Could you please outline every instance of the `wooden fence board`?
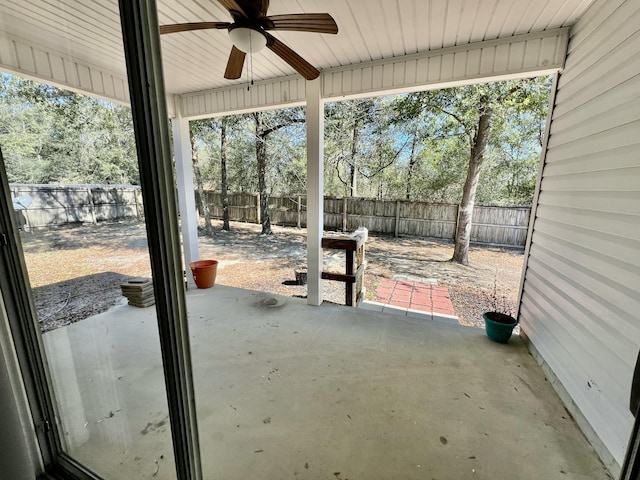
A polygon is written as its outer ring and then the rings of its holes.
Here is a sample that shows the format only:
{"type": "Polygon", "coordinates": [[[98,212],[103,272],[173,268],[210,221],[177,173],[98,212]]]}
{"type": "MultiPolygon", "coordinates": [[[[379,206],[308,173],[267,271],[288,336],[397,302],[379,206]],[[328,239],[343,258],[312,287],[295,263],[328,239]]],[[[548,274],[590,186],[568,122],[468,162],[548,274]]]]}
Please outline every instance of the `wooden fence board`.
{"type": "Polygon", "coordinates": [[[521,226],[527,228],[529,219],[530,208],[512,207],[496,207],[478,206],[474,208],[474,223],[480,224],[521,226]]]}
{"type": "MultiPolygon", "coordinates": [[[[344,230],[346,204],[346,231],[352,231],[364,226],[371,232],[454,240],[456,230],[458,206],[451,204],[433,204],[422,202],[352,198],[330,197],[324,198],[324,229],[329,230],[344,230]]],[[[131,186],[89,185],[14,185],[10,187],[14,196],[28,195],[34,201],[26,213],[29,225],[36,228],[69,223],[97,222],[135,217],[143,214],[142,199],[139,187],[131,186]]],[[[530,214],[530,207],[508,207],[476,206],[470,240],[475,243],[524,247],[530,214]]],[[[306,227],[306,195],[289,195],[285,196],[270,196],[268,200],[271,222],[276,225],[297,226],[306,227]]],[[[229,216],[232,221],[258,223],[258,195],[251,193],[229,193],[229,216]]],[[[221,193],[205,190],[205,198],[210,208],[212,218],[222,219],[223,214],[221,193]]]]}
{"type": "Polygon", "coordinates": [[[18,214],[21,218],[20,223],[28,228],[43,228],[73,223],[90,223],[139,217],[143,214],[140,187],[125,185],[42,185],[12,184],[11,189],[13,197],[26,196],[31,198],[32,202],[28,209],[18,214]]]}
{"type": "MultiPolygon", "coordinates": [[[[446,239],[454,240],[457,222],[458,206],[453,204],[435,204],[420,202],[358,198],[346,198],[325,196],[324,201],[324,229],[329,230],[343,230],[346,203],[346,231],[352,231],[364,226],[371,232],[446,239]],[[396,211],[399,207],[398,217],[396,211]]],[[[474,210],[474,220],[470,239],[474,243],[524,247],[530,214],[530,207],[508,207],[476,206],[474,210]]],[[[271,221],[275,225],[297,226],[299,209],[301,227],[306,227],[306,196],[300,195],[300,209],[297,195],[283,196],[269,196],[269,206],[271,221]]],[[[242,216],[230,206],[230,219],[241,221],[257,221],[256,196],[249,194],[229,194],[230,205],[235,201],[241,202],[245,210],[242,216]]],[[[222,218],[220,194],[208,192],[213,217],[222,218]]]]}

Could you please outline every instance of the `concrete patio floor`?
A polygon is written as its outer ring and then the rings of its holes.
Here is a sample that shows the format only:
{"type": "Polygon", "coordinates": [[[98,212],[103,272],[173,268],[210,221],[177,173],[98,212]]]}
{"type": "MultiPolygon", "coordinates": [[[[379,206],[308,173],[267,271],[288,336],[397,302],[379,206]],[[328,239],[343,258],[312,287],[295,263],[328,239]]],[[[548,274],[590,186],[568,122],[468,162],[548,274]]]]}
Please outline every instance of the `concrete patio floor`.
{"type": "MultiPolygon", "coordinates": [[[[607,479],[606,471],[517,336],[506,345],[491,343],[480,329],[331,305],[310,308],[303,300],[220,286],[187,292],[203,468],[205,479],[329,479],[333,480],[418,479],[607,479]]],[[[108,479],[173,479],[171,445],[154,308],[140,309],[123,305],[105,313],[43,335],[61,412],[63,429],[70,453],[108,479]]]]}

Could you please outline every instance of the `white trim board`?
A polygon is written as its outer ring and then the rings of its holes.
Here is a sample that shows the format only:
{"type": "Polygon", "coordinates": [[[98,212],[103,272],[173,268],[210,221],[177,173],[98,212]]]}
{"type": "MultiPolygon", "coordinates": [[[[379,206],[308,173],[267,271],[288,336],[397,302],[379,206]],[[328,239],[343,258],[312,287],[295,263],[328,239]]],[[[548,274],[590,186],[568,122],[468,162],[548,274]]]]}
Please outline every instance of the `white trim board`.
{"type": "MultiPolygon", "coordinates": [[[[432,51],[325,70],[321,75],[323,100],[333,100],[393,94],[487,82],[552,74],[563,68],[568,40],[568,28],[562,28],[441,49],[432,51]]],[[[297,75],[258,82],[248,90],[246,84],[182,95],[184,116],[191,119],[233,114],[272,108],[281,108],[304,104],[306,92],[306,82],[297,75]]]]}

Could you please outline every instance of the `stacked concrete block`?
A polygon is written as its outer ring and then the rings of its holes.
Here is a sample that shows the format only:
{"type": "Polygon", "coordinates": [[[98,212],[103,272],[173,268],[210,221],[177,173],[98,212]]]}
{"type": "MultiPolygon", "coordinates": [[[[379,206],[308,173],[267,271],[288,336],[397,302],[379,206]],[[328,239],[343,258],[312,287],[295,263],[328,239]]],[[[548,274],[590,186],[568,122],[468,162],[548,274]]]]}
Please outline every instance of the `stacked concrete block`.
{"type": "Polygon", "coordinates": [[[155,304],[155,300],[152,279],[150,278],[132,278],[121,285],[122,294],[128,299],[128,304],[134,306],[142,308],[151,306],[155,304]]]}

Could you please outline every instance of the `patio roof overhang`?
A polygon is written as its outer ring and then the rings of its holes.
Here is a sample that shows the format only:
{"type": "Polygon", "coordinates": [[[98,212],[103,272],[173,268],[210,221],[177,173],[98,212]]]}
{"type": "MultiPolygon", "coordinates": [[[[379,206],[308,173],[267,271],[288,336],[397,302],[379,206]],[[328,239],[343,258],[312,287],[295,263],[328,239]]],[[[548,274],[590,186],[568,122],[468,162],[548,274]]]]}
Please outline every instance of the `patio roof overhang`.
{"type": "MultiPolygon", "coordinates": [[[[372,4],[364,0],[321,2],[301,0],[271,2],[269,14],[327,11],[336,19],[340,30],[336,36],[293,32],[284,32],[275,35],[321,69],[322,99],[368,96],[553,72],[563,67],[568,32],[562,28],[572,25],[593,0],[566,0],[560,5],[522,0],[485,0],[437,2],[394,0],[372,4]]],[[[0,2],[0,69],[120,103],[129,103],[129,98],[117,3],[111,0],[100,0],[89,3],[76,0],[62,0],[54,4],[41,0],[28,2],[0,2]]],[[[224,31],[200,31],[162,36],[165,89],[168,96],[181,95],[183,116],[191,118],[305,103],[306,81],[268,50],[253,56],[253,76],[257,84],[247,92],[247,78],[231,81],[222,77],[231,44],[224,31]]],[[[159,0],[158,5],[159,24],[189,21],[227,21],[229,14],[215,0],[204,4],[190,0],[159,0]]],[[[174,116],[173,102],[168,102],[170,116],[174,116]]]]}

